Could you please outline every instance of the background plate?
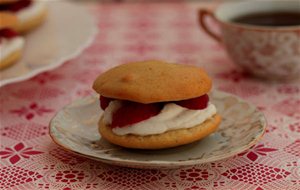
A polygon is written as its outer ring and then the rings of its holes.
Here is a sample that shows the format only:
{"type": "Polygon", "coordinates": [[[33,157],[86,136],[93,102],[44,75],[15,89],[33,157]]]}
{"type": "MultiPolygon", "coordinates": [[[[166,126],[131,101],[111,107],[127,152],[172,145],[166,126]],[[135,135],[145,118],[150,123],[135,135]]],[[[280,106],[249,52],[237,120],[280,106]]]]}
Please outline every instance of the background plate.
{"type": "Polygon", "coordinates": [[[26,40],[23,56],[17,63],[10,67],[1,71],[0,72],[0,87],[7,84],[24,80],[34,76],[44,71],[53,69],[59,66],[68,60],[76,56],[91,43],[97,31],[97,28],[93,18],[85,8],[73,3],[62,1],[50,1],[47,3],[48,9],[48,16],[45,22],[40,26],[25,36],[26,40]]]}
{"type": "Polygon", "coordinates": [[[50,134],[53,140],[59,145],[66,149],[87,157],[111,164],[137,168],[173,168],[204,163],[215,161],[233,156],[248,149],[256,143],[261,138],[265,131],[266,127],[266,120],[262,113],[257,110],[254,106],[232,95],[218,91],[214,91],[210,96],[211,100],[216,106],[223,119],[219,128],[215,133],[209,136],[204,139],[191,144],[162,150],[135,150],[123,148],[113,145],[102,139],[98,133],[97,124],[99,118],[102,112],[99,107],[99,101],[97,96],[80,99],[63,108],[52,120],[50,124],[50,134]]]}

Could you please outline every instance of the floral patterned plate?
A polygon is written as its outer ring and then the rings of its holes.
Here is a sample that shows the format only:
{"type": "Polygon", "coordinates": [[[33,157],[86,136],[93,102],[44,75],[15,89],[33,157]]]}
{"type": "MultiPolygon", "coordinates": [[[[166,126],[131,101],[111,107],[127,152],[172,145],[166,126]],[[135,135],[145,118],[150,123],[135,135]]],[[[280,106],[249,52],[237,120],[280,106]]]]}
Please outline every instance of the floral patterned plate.
{"type": "Polygon", "coordinates": [[[204,139],[191,144],[163,150],[136,150],[128,149],[113,145],[102,139],[98,132],[97,122],[102,112],[99,107],[98,96],[89,97],[75,101],[58,112],[56,116],[50,121],[50,135],[54,141],[65,149],[90,158],[98,160],[105,163],[128,167],[141,168],[174,168],[210,162],[219,160],[233,156],[246,150],[258,142],[264,133],[266,128],[266,121],[264,115],[252,105],[232,95],[218,91],[214,91],[210,96],[212,101],[216,106],[220,115],[222,115],[223,119],[219,128],[217,131],[204,139]]]}

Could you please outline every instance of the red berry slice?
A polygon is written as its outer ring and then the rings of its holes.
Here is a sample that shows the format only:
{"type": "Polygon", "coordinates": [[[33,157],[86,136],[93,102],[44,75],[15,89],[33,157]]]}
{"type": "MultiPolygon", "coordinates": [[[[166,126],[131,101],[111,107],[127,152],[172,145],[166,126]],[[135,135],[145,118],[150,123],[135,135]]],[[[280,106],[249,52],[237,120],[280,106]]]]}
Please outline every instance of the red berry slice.
{"type": "Polygon", "coordinates": [[[0,32],[0,38],[8,38],[9,39],[14,37],[18,35],[14,30],[7,28],[3,28],[5,29],[1,29],[0,32]]]}
{"type": "Polygon", "coordinates": [[[103,96],[100,96],[100,107],[103,109],[101,110],[105,110],[108,106],[109,104],[113,99],[112,98],[108,98],[103,96]]]}
{"type": "Polygon", "coordinates": [[[208,104],[209,98],[207,94],[203,95],[199,97],[194,98],[180,101],[175,102],[176,104],[189,109],[197,110],[204,109],[206,108],[208,104]]]}
{"type": "Polygon", "coordinates": [[[163,108],[163,104],[159,103],[145,104],[134,102],[128,101],[124,101],[121,106],[113,115],[111,127],[113,128],[118,127],[122,127],[136,123],[140,122],[156,115],[160,113],[161,109],[163,108]]]}
{"type": "Polygon", "coordinates": [[[18,1],[13,3],[1,4],[0,5],[0,11],[9,11],[16,12],[20,10],[29,6],[30,6],[30,5],[32,1],[30,0],[20,0],[18,1]]]}

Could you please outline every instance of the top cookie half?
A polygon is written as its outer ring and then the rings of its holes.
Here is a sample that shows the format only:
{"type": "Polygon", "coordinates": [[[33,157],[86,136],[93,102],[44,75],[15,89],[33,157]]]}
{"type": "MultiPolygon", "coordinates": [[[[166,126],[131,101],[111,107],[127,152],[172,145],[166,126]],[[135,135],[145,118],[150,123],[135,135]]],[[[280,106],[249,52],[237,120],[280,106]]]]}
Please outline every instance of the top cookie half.
{"type": "Polygon", "coordinates": [[[0,5],[3,4],[8,4],[17,2],[19,0],[0,0],[0,5]]]}
{"type": "Polygon", "coordinates": [[[18,24],[18,20],[16,16],[17,15],[11,14],[13,13],[2,11],[4,12],[0,12],[0,29],[6,28],[10,28],[15,29],[19,23],[18,24]]]}
{"type": "Polygon", "coordinates": [[[124,100],[128,100],[141,103],[148,103],[183,100],[197,97],[205,94],[209,92],[212,86],[212,81],[203,69],[193,66],[169,63],[161,61],[145,61],[143,62],[137,62],[120,65],[109,70],[98,76],[93,85],[93,89],[100,94],[107,97],[124,100]]]}

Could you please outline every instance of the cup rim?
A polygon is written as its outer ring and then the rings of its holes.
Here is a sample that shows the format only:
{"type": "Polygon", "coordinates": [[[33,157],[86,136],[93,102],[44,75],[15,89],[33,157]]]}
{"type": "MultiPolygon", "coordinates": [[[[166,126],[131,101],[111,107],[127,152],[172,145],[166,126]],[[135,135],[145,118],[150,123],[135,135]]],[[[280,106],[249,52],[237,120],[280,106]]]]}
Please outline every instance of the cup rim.
{"type": "MultiPolygon", "coordinates": [[[[276,2],[281,2],[283,1],[277,0],[256,0],[252,1],[248,0],[249,1],[234,2],[236,1],[226,2],[221,4],[217,7],[213,13],[214,16],[216,20],[220,23],[224,25],[231,26],[236,28],[243,29],[259,31],[270,31],[279,32],[296,31],[300,32],[300,23],[299,25],[291,26],[268,26],[254,25],[242,23],[236,23],[231,21],[227,21],[222,19],[218,17],[217,12],[225,5],[231,4],[235,4],[250,3],[248,2],[255,3],[253,2],[260,3],[264,3],[269,2],[267,3],[276,2]]],[[[297,3],[298,3],[300,2],[296,0],[286,0],[283,2],[297,3]]],[[[300,8],[300,4],[299,4],[299,8],[300,8]]]]}

